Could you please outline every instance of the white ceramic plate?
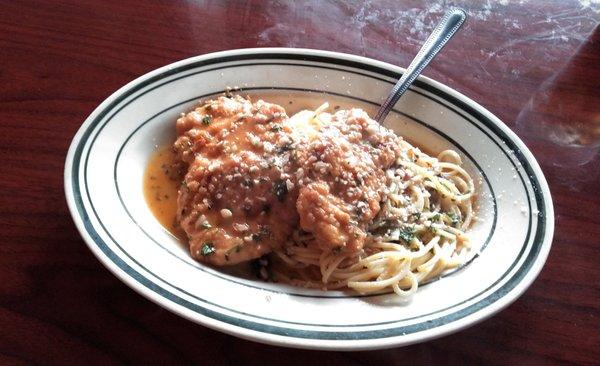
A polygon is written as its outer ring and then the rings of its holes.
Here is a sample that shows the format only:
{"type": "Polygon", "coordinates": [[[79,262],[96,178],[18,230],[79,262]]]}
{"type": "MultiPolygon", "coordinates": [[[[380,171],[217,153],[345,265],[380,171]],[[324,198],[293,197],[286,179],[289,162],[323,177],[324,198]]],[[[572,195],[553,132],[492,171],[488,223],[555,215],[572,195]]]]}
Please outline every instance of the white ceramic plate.
{"type": "Polygon", "coordinates": [[[142,179],[146,162],[156,146],[174,141],[174,120],[180,113],[187,111],[198,101],[222,94],[227,87],[240,86],[243,92],[282,104],[292,112],[304,107],[313,108],[328,100],[333,105],[362,107],[372,114],[404,70],[389,64],[351,55],[303,49],[248,49],[209,54],[184,60],[153,71],[131,82],[106,99],[88,118],[73,139],[65,165],[65,191],[70,210],[81,235],[94,253],[109,270],[138,292],[173,312],[209,327],[241,337],[266,343],[303,348],[350,350],[382,348],[410,344],[454,332],[488,317],[514,301],[533,281],[541,269],[550,249],[554,224],[553,209],[548,186],[535,159],[518,137],[493,115],[475,102],[453,90],[422,76],[402,98],[386,121],[386,125],[433,154],[449,147],[457,150],[477,183],[479,220],[471,230],[472,241],[480,246],[480,254],[466,266],[420,288],[410,302],[402,303],[392,294],[363,296],[350,292],[321,292],[237,277],[195,262],[189,256],[186,248],[163,229],[146,206],[142,190],[142,179]]]}

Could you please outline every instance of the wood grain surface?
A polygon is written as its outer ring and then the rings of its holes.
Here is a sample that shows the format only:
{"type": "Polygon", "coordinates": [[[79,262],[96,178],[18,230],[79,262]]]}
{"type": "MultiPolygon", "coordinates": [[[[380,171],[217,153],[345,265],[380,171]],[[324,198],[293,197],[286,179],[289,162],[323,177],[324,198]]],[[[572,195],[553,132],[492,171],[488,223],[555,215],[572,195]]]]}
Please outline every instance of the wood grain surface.
{"type": "Polygon", "coordinates": [[[424,73],[474,99],[498,116],[526,142],[538,159],[551,187],[556,215],[556,229],[551,253],[541,275],[524,295],[498,315],[468,329],[440,339],[408,347],[368,352],[320,352],[274,347],[234,338],[182,319],[143,298],[121,282],[99,263],[79,236],[67,210],[63,190],[63,166],[69,143],[86,116],[104,99],[126,82],[158,67],[191,56],[221,50],[250,47],[306,47],[354,53],[406,66],[448,5],[446,1],[142,1],[0,1],[0,277],[0,364],[126,364],[297,365],[334,364],[352,365],[459,364],[599,364],[600,358],[600,165],[598,154],[600,139],[600,6],[594,1],[455,1],[469,12],[468,24],[424,73]]]}

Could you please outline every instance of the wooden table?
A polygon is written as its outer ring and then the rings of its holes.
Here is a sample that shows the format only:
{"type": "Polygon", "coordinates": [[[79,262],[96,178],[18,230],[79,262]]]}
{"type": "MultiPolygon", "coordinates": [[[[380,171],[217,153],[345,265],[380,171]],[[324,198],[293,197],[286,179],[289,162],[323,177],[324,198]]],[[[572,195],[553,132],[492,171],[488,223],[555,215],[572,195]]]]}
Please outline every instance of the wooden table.
{"type": "Polygon", "coordinates": [[[600,162],[597,151],[600,138],[600,6],[584,1],[491,1],[463,4],[470,16],[468,24],[424,73],[480,102],[513,129],[535,153],[546,175],[555,201],[556,227],[552,251],[540,276],[524,295],[500,314],[464,331],[423,344],[389,350],[350,353],[295,350],[257,344],[216,332],[181,318],[148,301],[120,282],[96,260],[75,230],[63,195],[63,165],[69,142],[88,114],[104,99],[123,84],[155,68],[191,56],[226,49],[279,46],[315,48],[354,53],[406,66],[445,9],[436,1],[355,1],[350,4],[342,1],[269,2],[265,1],[157,1],[140,2],[112,0],[108,1],[3,1],[0,5],[0,193],[0,364],[110,364],[114,363],[159,364],[199,363],[247,365],[380,364],[592,364],[600,362],[600,162]]]}

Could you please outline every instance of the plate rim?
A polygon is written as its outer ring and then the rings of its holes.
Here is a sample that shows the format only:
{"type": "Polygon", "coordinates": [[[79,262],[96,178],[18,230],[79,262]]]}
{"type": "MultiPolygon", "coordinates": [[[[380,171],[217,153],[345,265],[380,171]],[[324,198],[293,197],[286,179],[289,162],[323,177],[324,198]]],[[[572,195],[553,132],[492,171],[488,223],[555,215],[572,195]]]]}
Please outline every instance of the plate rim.
{"type": "Polygon", "coordinates": [[[311,56],[338,59],[366,65],[396,73],[403,73],[405,69],[380,61],[360,56],[342,53],[309,49],[283,48],[250,48],[212,53],[189,58],[161,67],[143,75],[126,84],[108,97],[88,116],[77,132],[72,141],[65,161],[64,182],[66,200],[72,217],[81,236],[100,262],[122,281],[137,292],[161,306],[185,318],[217,330],[243,338],[270,344],[299,348],[342,350],[359,350],[384,348],[415,343],[439,337],[473,325],[493,315],[513,302],[531,285],[543,267],[551,247],[554,229],[554,218],[552,198],[545,177],[534,156],[516,134],[499,119],[479,104],[453,89],[427,77],[420,76],[418,80],[454,98],[489,120],[497,127],[518,147],[524,158],[529,164],[539,184],[539,188],[546,204],[544,239],[531,267],[517,284],[500,299],[456,321],[422,331],[403,336],[354,340],[344,340],[289,337],[250,329],[223,322],[195,312],[180,305],[147,288],[122,269],[103,252],[89,234],[75,204],[74,189],[71,185],[73,159],[77,145],[93,120],[121,95],[142,82],[185,65],[213,59],[244,55],[276,54],[300,56],[311,56]]]}

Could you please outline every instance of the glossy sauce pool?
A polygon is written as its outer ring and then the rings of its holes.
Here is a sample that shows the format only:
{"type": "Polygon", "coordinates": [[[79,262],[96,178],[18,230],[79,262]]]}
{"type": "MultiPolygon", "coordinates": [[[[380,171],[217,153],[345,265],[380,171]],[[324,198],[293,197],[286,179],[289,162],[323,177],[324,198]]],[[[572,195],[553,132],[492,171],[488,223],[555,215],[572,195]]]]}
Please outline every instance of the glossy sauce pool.
{"type": "Polygon", "coordinates": [[[170,170],[176,161],[176,157],[170,144],[158,148],[150,158],[145,171],[143,185],[143,189],[146,202],[149,208],[155,217],[166,230],[183,242],[186,236],[182,229],[176,223],[178,189],[182,181],[174,178],[170,170]]]}

